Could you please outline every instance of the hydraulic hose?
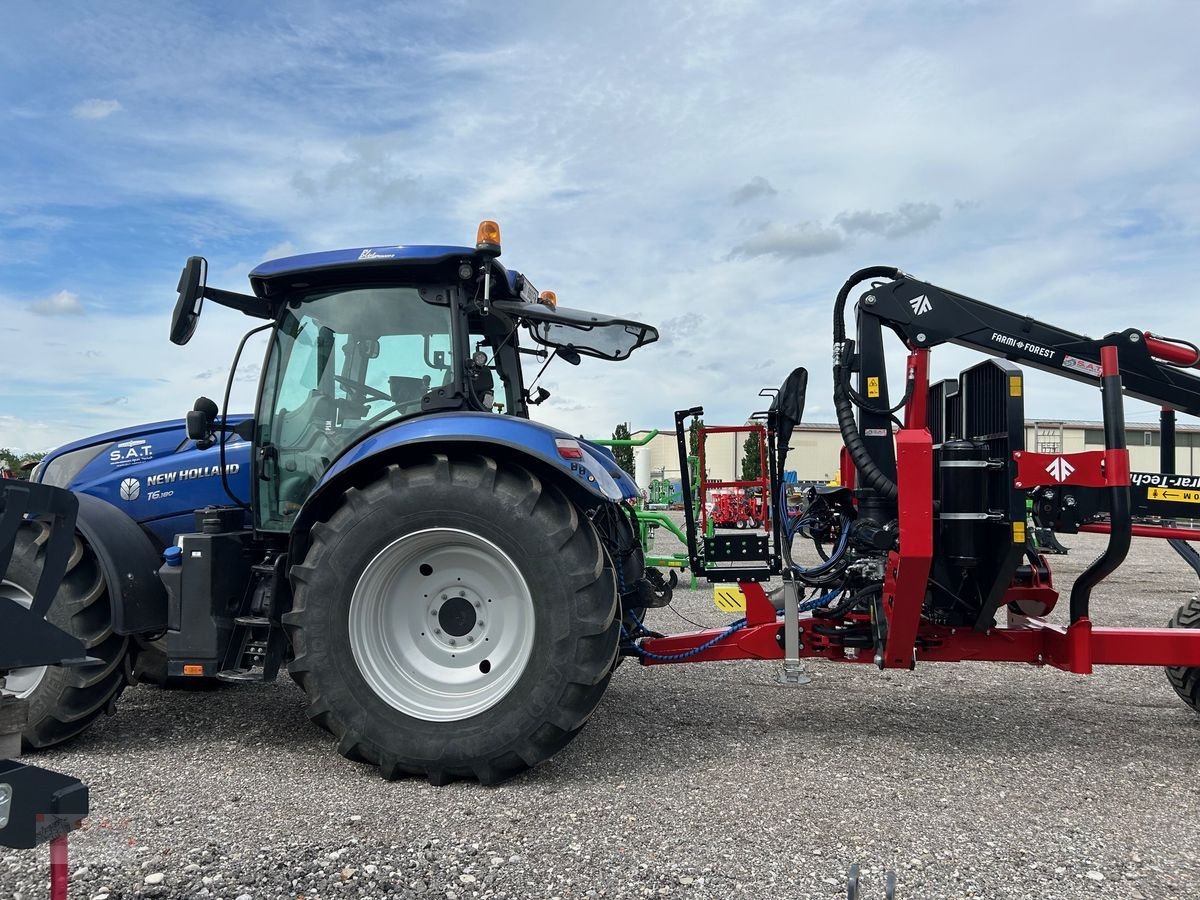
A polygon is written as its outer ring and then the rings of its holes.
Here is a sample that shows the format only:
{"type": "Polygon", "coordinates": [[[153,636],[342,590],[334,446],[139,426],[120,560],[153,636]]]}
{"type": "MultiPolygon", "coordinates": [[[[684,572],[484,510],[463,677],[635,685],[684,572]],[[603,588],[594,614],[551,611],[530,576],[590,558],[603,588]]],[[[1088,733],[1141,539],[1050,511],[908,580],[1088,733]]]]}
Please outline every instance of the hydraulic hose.
{"type": "Polygon", "coordinates": [[[249,330],[242,338],[237,348],[228,377],[223,398],[219,436],[219,463],[222,485],[226,494],[238,506],[246,510],[250,510],[250,504],[246,501],[241,500],[232,490],[229,483],[226,468],[226,451],[227,423],[232,385],[244,347],[251,336],[273,327],[275,323],[273,321],[249,330]]]}
{"type": "Polygon", "coordinates": [[[887,499],[896,499],[898,492],[897,485],[875,464],[860,435],[850,394],[850,371],[851,361],[846,355],[846,337],[844,319],[844,309],[850,293],[858,284],[873,278],[898,278],[901,273],[896,267],[874,266],[856,271],[843,285],[835,301],[833,339],[833,399],[842,440],[864,482],[887,499]]]}

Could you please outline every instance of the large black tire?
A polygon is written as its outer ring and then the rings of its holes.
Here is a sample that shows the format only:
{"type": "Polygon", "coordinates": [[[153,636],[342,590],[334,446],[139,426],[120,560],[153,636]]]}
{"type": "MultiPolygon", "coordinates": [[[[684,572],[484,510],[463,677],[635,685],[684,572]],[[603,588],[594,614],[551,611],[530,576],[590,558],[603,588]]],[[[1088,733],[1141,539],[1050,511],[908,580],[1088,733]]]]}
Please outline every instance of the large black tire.
{"type": "MultiPolygon", "coordinates": [[[[1194,710],[1200,713],[1200,665],[1191,667],[1168,667],[1164,669],[1168,682],[1183,701],[1194,710]]],[[[1194,596],[1178,610],[1168,623],[1168,627],[1200,628],[1200,596],[1194,596]]]]}
{"type": "MultiPolygon", "coordinates": [[[[290,571],[294,586],[293,609],[282,618],[296,654],[289,671],[307,692],[310,718],[338,738],[338,751],[347,757],[377,765],[385,779],[417,774],[438,785],[459,778],[474,778],[485,784],[500,782],[544,761],[566,745],[587,722],[607,686],[618,642],[617,591],[595,528],[559,490],[526,469],[480,456],[454,457],[438,454],[409,467],[391,466],[370,483],[347,491],[341,506],[326,521],[314,526],[306,557],[290,571]],[[374,562],[406,541],[430,540],[431,529],[450,529],[498,547],[528,587],[533,626],[532,649],[506,693],[478,713],[444,722],[407,713],[373,689],[355,657],[351,639],[351,603],[374,562]]],[[[415,592],[403,612],[437,602],[415,592]]],[[[423,562],[419,569],[437,595],[436,579],[423,562]]],[[[398,598],[384,591],[382,603],[390,611],[398,598]]],[[[423,659],[402,659],[404,670],[424,664],[423,659]]],[[[434,640],[421,631],[421,647],[434,640]]]]}
{"type": "MultiPolygon", "coordinates": [[[[129,640],[112,632],[112,613],[108,588],[98,561],[92,549],[77,536],[67,571],[47,616],[48,621],[81,640],[89,656],[102,660],[102,664],[70,667],[47,667],[39,682],[26,693],[29,703],[28,724],[23,733],[23,745],[26,750],[46,748],[62,743],[80,734],[105,712],[111,713],[118,697],[127,683],[125,664],[129,640]]],[[[44,545],[49,532],[43,527],[30,525],[20,529],[9,569],[4,580],[31,597],[41,573],[44,545]]]]}

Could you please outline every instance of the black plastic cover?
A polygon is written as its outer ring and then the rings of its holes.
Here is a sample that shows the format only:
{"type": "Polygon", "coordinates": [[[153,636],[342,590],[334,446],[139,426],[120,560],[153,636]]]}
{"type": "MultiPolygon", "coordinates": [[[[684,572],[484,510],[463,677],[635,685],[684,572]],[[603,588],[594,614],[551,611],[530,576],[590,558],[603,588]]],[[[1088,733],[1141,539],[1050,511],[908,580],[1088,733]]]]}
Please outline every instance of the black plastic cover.
{"type": "Polygon", "coordinates": [[[10,795],[6,803],[0,803],[0,844],[14,849],[29,849],[78,829],[88,813],[88,788],[76,778],[12,760],[0,760],[0,782],[9,787],[10,795]]]}

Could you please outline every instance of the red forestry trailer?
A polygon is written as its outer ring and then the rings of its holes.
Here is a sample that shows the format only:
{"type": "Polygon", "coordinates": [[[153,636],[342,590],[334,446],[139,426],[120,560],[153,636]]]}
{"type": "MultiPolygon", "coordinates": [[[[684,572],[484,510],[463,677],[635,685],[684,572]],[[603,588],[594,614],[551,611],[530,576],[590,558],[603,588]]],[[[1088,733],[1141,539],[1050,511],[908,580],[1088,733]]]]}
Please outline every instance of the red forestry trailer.
{"type": "MultiPolygon", "coordinates": [[[[1200,530],[1175,526],[1174,521],[1194,515],[1200,498],[1200,476],[1174,475],[1174,411],[1200,415],[1200,349],[1189,343],[1130,328],[1095,340],[915,279],[892,267],[872,267],[852,275],[835,298],[833,348],[834,403],[844,445],[841,486],[815,487],[803,514],[788,511],[782,479],[791,434],[803,416],[807,371],[795,369],[775,396],[766,421],[773,530],[767,535],[703,536],[685,503],[692,569],[712,582],[738,583],[746,597],[746,616],[724,628],[640,640],[636,649],[645,664],[741,659],[783,659],[786,679],[799,681],[802,657],[906,669],[920,662],[979,661],[1020,662],[1086,674],[1099,665],[1160,665],[1185,703],[1200,707],[1200,600],[1193,599],[1162,629],[1093,626],[1089,602],[1093,589],[1123,562],[1132,538],[1167,539],[1193,565],[1197,558],[1187,541],[1200,539],[1200,530]],[[1042,454],[1024,449],[1024,374],[1015,362],[1099,387],[1106,447],[1081,453],[1042,454]],[[1109,536],[1105,551],[1078,577],[1070,591],[1068,623],[1052,624],[1046,618],[1059,601],[1048,563],[1030,538],[1026,500],[1032,496],[1035,524],[1061,533],[1098,532],[1109,536]],[[1162,405],[1162,472],[1131,473],[1125,435],[1123,393],[1162,405]],[[950,342],[995,356],[935,385],[929,382],[930,349],[950,342]],[[885,368],[885,333],[895,334],[909,350],[902,395],[893,402],[885,368]],[[795,538],[802,535],[814,542],[821,561],[803,566],[793,553],[795,538]],[[845,308],[852,292],[861,284],[853,339],[845,333],[845,308]],[[763,582],[781,575],[784,586],[768,595],[763,582]]],[[[699,407],[675,413],[681,437],[688,419],[704,411],[699,407]]]]}

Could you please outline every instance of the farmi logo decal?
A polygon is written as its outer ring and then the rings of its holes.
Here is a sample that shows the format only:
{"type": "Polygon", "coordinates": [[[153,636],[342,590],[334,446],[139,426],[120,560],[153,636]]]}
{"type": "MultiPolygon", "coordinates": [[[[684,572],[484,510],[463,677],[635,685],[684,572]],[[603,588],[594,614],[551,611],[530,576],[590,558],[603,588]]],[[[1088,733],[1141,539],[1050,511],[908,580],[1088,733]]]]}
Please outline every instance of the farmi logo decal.
{"type": "Polygon", "coordinates": [[[1047,473],[1056,481],[1061,483],[1068,479],[1075,469],[1067,460],[1060,456],[1055,458],[1046,468],[1047,473]]]}
{"type": "Polygon", "coordinates": [[[914,313],[919,316],[924,314],[932,310],[932,305],[926,295],[922,295],[909,301],[909,304],[914,313]]]}

